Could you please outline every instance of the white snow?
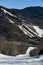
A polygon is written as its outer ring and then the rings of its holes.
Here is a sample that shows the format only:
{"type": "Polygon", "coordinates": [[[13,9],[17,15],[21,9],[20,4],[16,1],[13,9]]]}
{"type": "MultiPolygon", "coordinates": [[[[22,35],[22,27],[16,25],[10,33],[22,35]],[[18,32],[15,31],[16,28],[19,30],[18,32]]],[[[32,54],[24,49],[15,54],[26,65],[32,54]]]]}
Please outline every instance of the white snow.
{"type": "Polygon", "coordinates": [[[26,25],[24,25],[26,28],[36,35],[39,35],[31,29],[26,25]]]}
{"type": "Polygon", "coordinates": [[[0,54],[0,58],[13,58],[13,56],[3,55],[5,54],[0,54]]]}
{"type": "Polygon", "coordinates": [[[39,28],[39,26],[33,26],[36,31],[41,38],[43,35],[43,29],[39,28]]]}
{"type": "Polygon", "coordinates": [[[34,36],[32,35],[34,34],[32,34],[28,31],[21,25],[17,26],[27,35],[30,37],[34,36]]]}
{"type": "Polygon", "coordinates": [[[9,19],[10,22],[13,23],[15,23],[13,21],[9,19]]]}
{"type": "Polygon", "coordinates": [[[12,23],[14,23],[14,21],[13,21],[6,16],[7,19],[12,23]]]}
{"type": "Polygon", "coordinates": [[[18,25],[18,26],[22,31],[22,25],[18,25]]]}
{"type": "Polygon", "coordinates": [[[26,53],[29,57],[31,55],[29,54],[30,52],[31,51],[37,48],[35,47],[29,47],[26,52],[26,53]]]}
{"type": "Polygon", "coordinates": [[[43,55],[42,55],[35,57],[28,57],[27,55],[23,54],[16,56],[9,56],[1,54],[0,55],[0,65],[43,65],[43,55]]]}
{"type": "Polygon", "coordinates": [[[15,16],[14,15],[2,8],[0,9],[2,10],[6,13],[10,14],[11,16],[15,16]]]}
{"type": "Polygon", "coordinates": [[[2,12],[3,10],[5,14],[7,13],[12,16],[17,18],[17,16],[12,14],[12,13],[9,12],[2,8],[1,7],[2,12]]]}
{"type": "Polygon", "coordinates": [[[32,34],[24,28],[23,27],[23,32],[29,36],[32,37],[35,35],[32,34]]]}
{"type": "Polygon", "coordinates": [[[25,30],[24,31],[22,25],[17,26],[27,35],[28,35],[25,30]]]}
{"type": "Polygon", "coordinates": [[[9,19],[10,22],[13,23],[15,23],[13,21],[9,19]]]}

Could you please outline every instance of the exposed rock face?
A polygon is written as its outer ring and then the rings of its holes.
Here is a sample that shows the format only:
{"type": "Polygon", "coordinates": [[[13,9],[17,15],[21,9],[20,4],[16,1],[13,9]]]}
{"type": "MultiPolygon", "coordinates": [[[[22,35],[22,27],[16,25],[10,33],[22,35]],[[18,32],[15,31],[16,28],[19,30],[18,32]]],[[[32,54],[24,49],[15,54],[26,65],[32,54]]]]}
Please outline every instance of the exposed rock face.
{"type": "Polygon", "coordinates": [[[30,44],[23,42],[17,42],[7,41],[5,38],[1,37],[0,40],[0,53],[4,54],[9,55],[15,56],[21,54],[25,54],[27,49],[30,45],[30,44]]]}
{"type": "Polygon", "coordinates": [[[43,50],[43,37],[42,37],[39,42],[40,46],[39,44],[40,50],[43,50]]]}
{"type": "Polygon", "coordinates": [[[37,48],[35,49],[31,51],[30,51],[29,55],[30,53],[30,56],[37,56],[39,54],[40,50],[37,48]]]}
{"type": "MultiPolygon", "coordinates": [[[[12,55],[12,56],[15,56],[20,54],[25,54],[25,53],[29,45],[26,45],[24,44],[22,45],[22,44],[18,44],[18,45],[16,44],[17,42],[16,43],[6,43],[5,46],[2,48],[1,53],[6,54],[6,55],[12,55]]],[[[19,43],[19,42],[18,43],[19,43]]],[[[20,43],[21,43],[21,42],[20,43]]]]}
{"type": "Polygon", "coordinates": [[[42,37],[39,42],[40,53],[38,54],[43,54],[43,37],[42,37]]]}
{"type": "Polygon", "coordinates": [[[43,54],[43,36],[41,39],[40,37],[39,43],[40,44],[36,46],[36,49],[34,49],[31,51],[30,52],[30,56],[34,56],[38,55],[43,54]]]}

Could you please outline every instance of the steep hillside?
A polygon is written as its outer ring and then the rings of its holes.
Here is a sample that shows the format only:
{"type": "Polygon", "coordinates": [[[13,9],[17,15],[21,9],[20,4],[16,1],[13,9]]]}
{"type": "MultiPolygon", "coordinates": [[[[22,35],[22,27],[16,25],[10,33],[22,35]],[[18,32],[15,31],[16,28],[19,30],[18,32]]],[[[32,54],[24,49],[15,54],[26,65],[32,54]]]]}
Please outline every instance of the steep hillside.
{"type": "Polygon", "coordinates": [[[43,41],[40,40],[43,39],[43,8],[41,7],[29,7],[24,9],[18,10],[20,9],[10,9],[0,6],[0,53],[6,54],[9,55],[15,55],[22,54],[23,52],[23,55],[26,51],[28,47],[32,46],[39,47],[39,49],[43,51],[43,48],[40,47],[43,47],[42,45],[43,43],[43,41]]]}
{"type": "MultiPolygon", "coordinates": [[[[38,7],[40,6],[34,7],[29,7],[19,10],[21,9],[10,9],[0,6],[0,8],[3,8],[7,10],[13,14],[14,15],[16,15],[21,18],[26,20],[26,23],[29,23],[30,22],[36,25],[39,25],[42,29],[43,27],[43,7],[38,7]]],[[[19,23],[20,23],[20,22],[19,21],[19,23]]]]}

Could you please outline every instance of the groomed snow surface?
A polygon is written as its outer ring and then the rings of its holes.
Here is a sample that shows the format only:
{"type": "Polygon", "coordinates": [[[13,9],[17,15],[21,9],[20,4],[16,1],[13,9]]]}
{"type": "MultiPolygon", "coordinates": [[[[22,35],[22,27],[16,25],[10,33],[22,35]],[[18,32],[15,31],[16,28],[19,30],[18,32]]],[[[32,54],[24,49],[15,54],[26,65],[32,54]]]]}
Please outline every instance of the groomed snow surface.
{"type": "Polygon", "coordinates": [[[15,57],[8,56],[1,54],[0,55],[0,65],[43,65],[43,55],[37,56],[37,58],[35,57],[28,57],[28,55],[24,55],[26,54],[22,55],[14,56],[15,57]]]}
{"type": "Polygon", "coordinates": [[[26,54],[22,54],[17,56],[9,56],[1,54],[0,55],[0,65],[43,65],[43,55],[32,57],[28,56],[28,49],[29,51],[29,52],[34,49],[36,48],[34,47],[35,48],[31,47],[29,49],[28,47],[26,54]]]}

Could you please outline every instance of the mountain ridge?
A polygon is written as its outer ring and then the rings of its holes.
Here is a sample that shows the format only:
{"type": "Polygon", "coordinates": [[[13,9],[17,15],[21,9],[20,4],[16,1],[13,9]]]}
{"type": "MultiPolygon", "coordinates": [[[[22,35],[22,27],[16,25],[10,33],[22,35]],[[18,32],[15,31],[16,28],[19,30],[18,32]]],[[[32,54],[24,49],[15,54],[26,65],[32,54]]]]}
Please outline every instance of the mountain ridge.
{"type": "MultiPolygon", "coordinates": [[[[40,27],[43,28],[43,7],[37,6],[37,7],[27,7],[23,9],[7,9],[7,8],[5,8],[7,10],[12,13],[13,15],[17,15],[18,17],[20,17],[26,20],[28,24],[30,22],[36,25],[39,25],[40,27]]],[[[2,8],[4,8],[3,6],[2,8]]],[[[1,7],[0,7],[1,8],[1,7]]]]}

